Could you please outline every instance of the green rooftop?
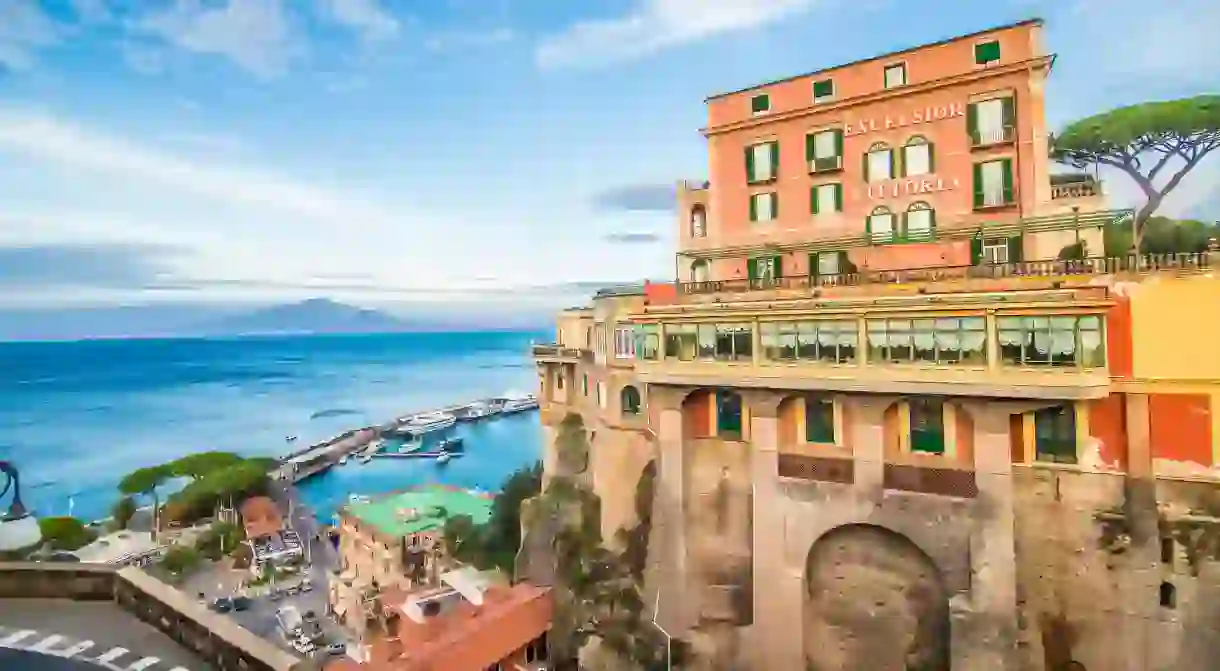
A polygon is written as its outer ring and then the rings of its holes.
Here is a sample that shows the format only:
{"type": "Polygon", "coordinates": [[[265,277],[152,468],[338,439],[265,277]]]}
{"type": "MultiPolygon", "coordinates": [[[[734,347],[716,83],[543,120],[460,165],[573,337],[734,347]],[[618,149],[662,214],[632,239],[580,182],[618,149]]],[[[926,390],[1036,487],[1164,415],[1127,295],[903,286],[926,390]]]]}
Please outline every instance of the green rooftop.
{"type": "Polygon", "coordinates": [[[362,523],[371,525],[380,533],[395,537],[399,537],[442,528],[447,517],[469,516],[476,525],[484,524],[491,518],[492,495],[455,488],[433,485],[386,496],[364,503],[354,503],[347,506],[348,513],[362,523]]]}

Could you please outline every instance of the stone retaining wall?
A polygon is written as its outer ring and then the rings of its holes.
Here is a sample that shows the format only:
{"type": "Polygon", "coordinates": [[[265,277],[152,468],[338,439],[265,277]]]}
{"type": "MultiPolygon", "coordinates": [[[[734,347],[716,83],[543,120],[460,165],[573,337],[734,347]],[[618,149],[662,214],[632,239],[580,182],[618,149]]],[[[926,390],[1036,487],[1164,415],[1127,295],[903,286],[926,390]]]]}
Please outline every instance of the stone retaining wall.
{"type": "Polygon", "coordinates": [[[161,631],[218,671],[311,671],[317,667],[311,662],[303,661],[256,636],[222,615],[216,614],[178,590],[133,567],[121,568],[97,564],[0,562],[0,599],[34,598],[91,601],[110,601],[161,631]]]}

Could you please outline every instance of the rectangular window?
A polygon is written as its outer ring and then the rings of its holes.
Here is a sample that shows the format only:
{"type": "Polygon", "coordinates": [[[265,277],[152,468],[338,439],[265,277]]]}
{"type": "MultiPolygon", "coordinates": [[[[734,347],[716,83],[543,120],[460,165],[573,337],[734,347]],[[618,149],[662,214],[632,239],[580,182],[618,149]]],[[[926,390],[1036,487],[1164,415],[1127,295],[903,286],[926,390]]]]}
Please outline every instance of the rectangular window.
{"type": "Polygon", "coordinates": [[[996,239],[987,239],[982,242],[982,257],[985,262],[991,264],[1005,264],[1009,263],[1009,243],[1007,239],[1001,238],[996,239]]]}
{"type": "Polygon", "coordinates": [[[842,184],[833,184],[824,184],[813,187],[811,197],[811,213],[815,215],[842,212],[842,184]]]}
{"type": "Polygon", "coordinates": [[[878,362],[905,363],[923,362],[938,364],[954,364],[972,366],[985,366],[987,361],[985,317],[953,317],[934,319],[875,319],[867,321],[866,328],[871,360],[878,362]]]}
{"type": "Polygon", "coordinates": [[[826,102],[834,99],[835,91],[833,80],[828,79],[814,82],[812,87],[813,93],[813,102],[818,103],[826,102]]]}
{"type": "Polygon", "coordinates": [[[895,64],[886,67],[884,70],[884,88],[889,89],[907,85],[906,68],[905,64],[895,64]]]}
{"type": "Polygon", "coordinates": [[[914,143],[903,146],[903,159],[902,163],[905,176],[919,176],[933,173],[932,162],[932,144],[925,142],[914,143]]]}
{"type": "Polygon", "coordinates": [[[1000,44],[997,40],[996,40],[976,44],[974,48],[975,60],[976,64],[981,65],[985,65],[998,62],[1001,55],[1000,44]]]}
{"type": "Polygon", "coordinates": [[[815,254],[815,261],[813,266],[817,275],[822,277],[840,275],[843,271],[843,265],[842,260],[843,252],[834,251],[830,252],[819,252],[815,254]]]}
{"type": "Polygon", "coordinates": [[[834,405],[833,399],[811,395],[804,398],[805,408],[805,441],[809,443],[835,444],[835,436],[834,405]]]}
{"type": "Polygon", "coordinates": [[[777,176],[779,155],[779,147],[778,142],[765,142],[748,146],[745,151],[746,170],[748,183],[761,183],[771,181],[777,176]]]}
{"type": "Polygon", "coordinates": [[[764,358],[770,361],[782,362],[791,361],[819,361],[825,363],[850,363],[855,360],[858,341],[858,332],[856,322],[848,320],[821,320],[797,322],[765,322],[760,325],[760,339],[764,358]]]}
{"type": "Polygon", "coordinates": [[[872,150],[867,154],[866,165],[866,181],[872,183],[887,181],[894,178],[893,163],[893,150],[886,148],[872,150]]]}
{"type": "Polygon", "coordinates": [[[622,359],[629,359],[635,357],[635,340],[633,336],[632,328],[616,328],[614,332],[614,352],[615,358],[622,359]]]}
{"type": "Polygon", "coordinates": [[[665,354],[666,358],[677,359],[681,361],[692,361],[697,358],[698,346],[696,324],[667,324],[665,330],[666,343],[665,354]]]}
{"type": "Polygon", "coordinates": [[[759,94],[761,95],[756,95],[751,98],[751,114],[760,114],[768,112],[770,109],[769,95],[765,94],[759,94]]]}
{"type": "Polygon", "coordinates": [[[1077,445],[1075,409],[1071,405],[1036,410],[1034,414],[1035,432],[1035,461],[1071,464],[1077,464],[1077,445]]]}
{"type": "Polygon", "coordinates": [[[921,209],[910,209],[905,215],[905,222],[903,238],[907,241],[924,241],[931,240],[934,236],[934,211],[929,208],[925,207],[921,209]]]}
{"type": "Polygon", "coordinates": [[[944,417],[943,402],[938,399],[928,398],[916,398],[908,401],[910,421],[910,448],[912,452],[932,454],[943,454],[945,449],[944,430],[944,417]]]}
{"type": "Polygon", "coordinates": [[[983,147],[1012,141],[1015,136],[1015,103],[1013,97],[1001,97],[968,104],[967,112],[967,126],[973,147],[983,147]]]}
{"type": "Polygon", "coordinates": [[[1001,361],[1006,365],[1098,368],[1106,366],[1104,346],[1104,329],[1102,317],[1095,315],[1077,316],[1019,316],[998,318],[997,327],[1001,361]]]}
{"type": "Polygon", "coordinates": [[[765,288],[774,287],[782,276],[781,267],[781,257],[760,257],[748,259],[747,264],[747,273],[751,288],[765,288]]]}
{"type": "Polygon", "coordinates": [[[659,331],[657,325],[638,325],[633,328],[635,339],[634,345],[637,359],[648,360],[658,360],[660,352],[659,331]]]}
{"type": "Polygon", "coordinates": [[[974,171],[974,203],[976,208],[998,207],[1012,204],[1015,200],[1012,177],[1011,159],[1007,158],[976,164],[974,171]]]}
{"type": "Polygon", "coordinates": [[[806,159],[809,166],[809,172],[814,173],[842,169],[842,131],[838,129],[831,129],[810,134],[806,136],[806,159]]]}
{"type": "Polygon", "coordinates": [[[751,194],[749,204],[750,204],[749,219],[753,222],[768,222],[777,218],[778,212],[778,194],[774,192],[751,194]]]}
{"type": "Polygon", "coordinates": [[[747,324],[716,324],[713,331],[714,335],[714,357],[719,360],[747,361],[752,359],[752,342],[753,336],[751,327],[747,324]]]}
{"type": "Polygon", "coordinates": [[[871,215],[867,220],[869,237],[874,244],[889,242],[894,239],[894,214],[886,212],[871,215]]]}

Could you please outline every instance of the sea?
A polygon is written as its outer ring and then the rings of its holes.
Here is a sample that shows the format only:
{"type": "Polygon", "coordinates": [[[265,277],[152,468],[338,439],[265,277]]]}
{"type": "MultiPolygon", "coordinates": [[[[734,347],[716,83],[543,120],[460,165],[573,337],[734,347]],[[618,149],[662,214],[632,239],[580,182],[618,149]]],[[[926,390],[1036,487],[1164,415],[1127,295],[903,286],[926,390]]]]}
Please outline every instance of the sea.
{"type": "MultiPolygon", "coordinates": [[[[106,517],[119,496],[116,486],[122,476],[139,467],[156,465],[193,452],[216,450],[251,456],[278,456],[354,428],[375,425],[406,414],[487,397],[536,391],[537,378],[528,346],[547,337],[542,332],[476,332],[179,339],[137,339],[54,342],[0,342],[0,458],[18,465],[23,502],[39,516],[73,515],[86,521],[106,517]]],[[[432,460],[378,459],[363,464],[354,459],[298,486],[301,498],[324,521],[352,495],[372,495],[432,483],[494,491],[511,472],[541,458],[541,429],[536,411],[456,427],[448,431],[464,438],[465,456],[440,466],[432,460]]]]}

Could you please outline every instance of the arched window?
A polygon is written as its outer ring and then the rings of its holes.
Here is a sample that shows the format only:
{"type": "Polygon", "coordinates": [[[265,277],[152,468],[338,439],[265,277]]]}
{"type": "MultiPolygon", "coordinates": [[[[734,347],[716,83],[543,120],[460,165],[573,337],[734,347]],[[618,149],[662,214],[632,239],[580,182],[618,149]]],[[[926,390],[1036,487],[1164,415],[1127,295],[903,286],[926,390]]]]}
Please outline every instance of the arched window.
{"type": "Polygon", "coordinates": [[[924,136],[917,135],[909,138],[903,148],[902,164],[904,176],[917,176],[929,174],[934,171],[933,145],[924,136]]]}
{"type": "Polygon", "coordinates": [[[741,440],[743,436],[743,410],[742,397],[734,392],[723,390],[718,390],[715,396],[716,407],[717,437],[728,440],[741,440]]]}
{"type": "Polygon", "coordinates": [[[623,387],[620,393],[621,399],[621,410],[623,415],[636,415],[640,413],[641,409],[641,395],[637,388],[630,385],[623,387]]]}
{"type": "Polygon", "coordinates": [[[894,240],[895,226],[894,215],[888,207],[880,206],[872,210],[866,222],[866,229],[871,242],[875,244],[890,242],[894,240]]]}
{"type": "Polygon", "coordinates": [[[920,201],[911,204],[908,208],[904,220],[904,238],[909,241],[924,241],[933,239],[935,226],[935,212],[928,203],[920,201]]]}
{"type": "Polygon", "coordinates": [[[871,145],[865,158],[864,165],[865,181],[872,183],[891,180],[895,178],[894,163],[894,153],[892,148],[884,142],[879,142],[871,145]]]}
{"type": "Polygon", "coordinates": [[[690,219],[690,235],[694,238],[701,238],[705,237],[707,233],[706,224],[706,209],[701,205],[695,205],[692,209],[690,219]]]}
{"type": "Polygon", "coordinates": [[[691,265],[690,270],[690,282],[708,282],[710,279],[710,267],[708,261],[703,259],[699,259],[694,261],[691,265]]]}

